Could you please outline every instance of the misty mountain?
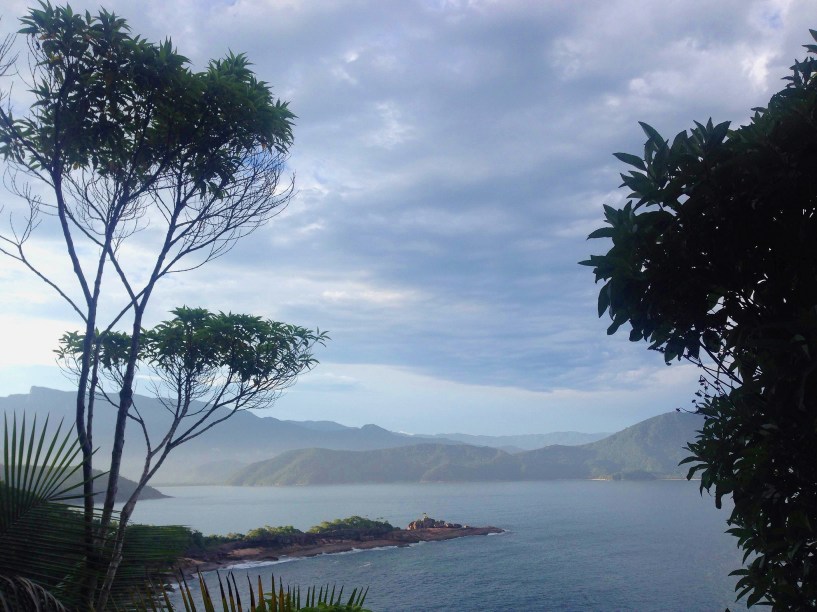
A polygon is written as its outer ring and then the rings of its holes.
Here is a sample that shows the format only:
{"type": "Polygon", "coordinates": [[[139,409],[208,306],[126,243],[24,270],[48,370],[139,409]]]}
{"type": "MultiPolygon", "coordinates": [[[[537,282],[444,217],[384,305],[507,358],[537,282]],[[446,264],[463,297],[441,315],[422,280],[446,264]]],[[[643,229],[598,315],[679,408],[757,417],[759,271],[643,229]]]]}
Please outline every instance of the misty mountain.
{"type": "Polygon", "coordinates": [[[319,421],[315,421],[309,420],[305,421],[283,420],[282,423],[293,424],[308,429],[316,431],[342,431],[351,429],[355,429],[355,428],[343,425],[333,421],[327,421],[323,420],[319,421]]]}
{"type": "Polygon", "coordinates": [[[247,466],[228,481],[235,485],[283,485],[463,481],[541,480],[572,478],[676,478],[685,476],[687,468],[678,466],[678,462],[689,454],[682,449],[702,425],[702,418],[696,415],[673,412],[648,419],[599,441],[577,446],[556,445],[512,455],[499,449],[466,445],[444,445],[431,443],[399,448],[352,452],[317,449],[290,451],[272,459],[247,466]]]}
{"type": "MultiPolygon", "coordinates": [[[[124,503],[136,489],[137,483],[120,475],[117,487],[116,502],[120,503],[124,503]]],[[[94,480],[94,497],[96,502],[100,504],[104,502],[105,492],[107,485],[107,477],[103,475],[94,480]]],[[[138,499],[143,500],[167,498],[168,496],[147,484],[140,493],[138,499]]],[[[80,489],[81,473],[77,473],[76,478],[69,479],[69,484],[73,481],[77,481],[77,493],[80,489]]],[[[81,499],[71,503],[82,504],[81,499]]],[[[94,470],[95,475],[102,473],[98,470],[94,470]]]]}
{"type": "Polygon", "coordinates": [[[667,475],[686,476],[689,466],[678,466],[679,462],[691,454],[683,448],[695,438],[697,431],[703,427],[703,416],[679,412],[671,412],[648,419],[606,438],[584,446],[596,453],[590,464],[597,473],[642,471],[658,475],[667,475]]]}
{"type": "Polygon", "coordinates": [[[503,435],[497,436],[475,435],[456,433],[445,433],[430,435],[424,434],[415,436],[415,438],[428,438],[429,443],[440,439],[451,440],[475,446],[487,446],[504,450],[511,453],[516,453],[528,450],[533,450],[552,445],[576,446],[597,441],[610,436],[610,432],[598,433],[556,432],[542,434],[503,435]]]}
{"type": "MultiPolygon", "coordinates": [[[[151,484],[215,484],[224,482],[241,468],[255,462],[272,458],[292,449],[321,448],[335,450],[374,450],[416,445],[427,438],[391,432],[375,425],[349,427],[330,421],[292,421],[259,416],[251,412],[239,412],[201,436],[175,449],[153,479],[151,484]]],[[[0,406],[6,414],[27,414],[30,418],[37,414],[41,424],[44,418],[50,414],[50,427],[62,419],[68,425],[74,421],[75,393],[32,386],[30,393],[0,397],[0,406]]],[[[97,464],[102,466],[111,452],[110,443],[115,421],[115,409],[101,399],[97,401],[94,418],[95,442],[99,444],[97,464]]],[[[464,434],[453,434],[457,441],[436,436],[427,440],[442,445],[462,444],[466,440],[474,439],[474,444],[518,452],[538,436],[468,436],[464,434]],[[519,446],[507,443],[517,441],[519,446]]],[[[140,431],[134,422],[129,422],[123,460],[123,475],[137,476],[141,470],[146,446],[140,431]]],[[[150,433],[155,437],[169,421],[169,413],[156,399],[136,395],[135,404],[148,421],[150,433]]],[[[580,440],[580,436],[597,434],[551,434],[560,438],[550,438],[545,434],[543,440],[560,440],[564,444],[570,443],[566,435],[574,436],[573,441],[580,440]]]]}
{"type": "MultiPolygon", "coordinates": [[[[250,412],[240,411],[201,436],[193,439],[173,450],[153,480],[152,484],[194,484],[223,482],[226,476],[242,466],[277,455],[288,450],[315,447],[350,450],[363,450],[393,447],[417,443],[411,437],[391,432],[375,425],[366,425],[359,428],[349,427],[326,421],[314,421],[304,424],[267,417],[260,417],[250,412]]],[[[75,411],[75,393],[32,386],[30,394],[19,394],[0,398],[0,406],[6,414],[26,414],[30,418],[37,414],[40,424],[50,415],[49,428],[63,419],[66,425],[73,423],[75,411]]],[[[104,465],[111,451],[110,444],[115,423],[116,409],[99,398],[94,412],[94,442],[100,444],[98,465],[104,465]]],[[[146,448],[144,438],[135,423],[129,421],[122,465],[122,474],[134,476],[141,472],[146,448]]],[[[149,424],[149,431],[154,438],[165,432],[171,416],[158,400],[136,395],[133,402],[149,424]]]]}

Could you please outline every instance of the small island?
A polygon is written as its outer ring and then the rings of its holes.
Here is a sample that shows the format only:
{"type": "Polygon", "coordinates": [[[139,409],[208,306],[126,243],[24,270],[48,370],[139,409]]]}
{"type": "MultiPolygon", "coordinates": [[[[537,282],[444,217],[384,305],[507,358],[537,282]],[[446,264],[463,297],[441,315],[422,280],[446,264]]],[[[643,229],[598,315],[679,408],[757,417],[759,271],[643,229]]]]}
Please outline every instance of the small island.
{"type": "Polygon", "coordinates": [[[398,528],[385,521],[373,520],[357,516],[323,522],[305,533],[291,526],[256,528],[245,534],[229,534],[225,536],[207,536],[194,532],[193,543],[180,562],[181,571],[187,575],[251,563],[275,562],[285,558],[297,558],[385,547],[403,547],[422,542],[447,540],[461,537],[502,533],[506,530],[495,527],[476,527],[432,519],[425,515],[420,519],[411,522],[405,529],[398,528]]]}

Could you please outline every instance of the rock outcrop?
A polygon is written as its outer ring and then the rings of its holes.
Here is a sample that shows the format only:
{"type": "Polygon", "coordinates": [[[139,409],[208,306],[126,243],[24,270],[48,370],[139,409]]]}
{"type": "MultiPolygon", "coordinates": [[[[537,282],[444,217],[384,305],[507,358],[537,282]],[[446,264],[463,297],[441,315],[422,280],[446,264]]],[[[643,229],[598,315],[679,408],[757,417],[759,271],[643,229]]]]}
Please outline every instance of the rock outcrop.
{"type": "Polygon", "coordinates": [[[460,529],[467,528],[467,526],[455,523],[450,523],[443,521],[433,519],[424,514],[423,518],[413,521],[408,525],[407,530],[412,531],[422,529],[437,528],[460,529]]]}

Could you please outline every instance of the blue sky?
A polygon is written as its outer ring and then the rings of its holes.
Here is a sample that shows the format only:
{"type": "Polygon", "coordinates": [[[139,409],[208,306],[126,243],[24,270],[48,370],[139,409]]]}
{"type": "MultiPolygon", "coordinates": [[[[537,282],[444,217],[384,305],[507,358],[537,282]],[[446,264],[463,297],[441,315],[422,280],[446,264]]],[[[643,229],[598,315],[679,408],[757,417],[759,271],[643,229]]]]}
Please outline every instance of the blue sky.
{"type": "MultiPolygon", "coordinates": [[[[813,3],[807,1],[519,2],[513,0],[352,2],[163,0],[142,2],[138,11],[122,0],[104,4],[127,19],[134,31],[153,41],[168,37],[199,68],[230,49],[247,53],[256,71],[298,115],[290,164],[299,192],[287,210],[224,257],[199,270],[165,280],[151,303],[150,323],[180,304],[255,314],[330,331],[332,341],[317,354],[322,364],[285,394],[267,414],[286,419],[330,419],[354,426],[372,422],[406,432],[533,433],[561,430],[612,431],[679,406],[689,406],[699,374],[689,365],[664,366],[660,356],[620,336],[607,337],[605,320],[597,320],[592,272],[576,262],[605,249],[605,242],[584,240],[601,222],[602,204],[622,202],[615,151],[638,152],[644,141],[637,121],[646,121],[668,137],[700,120],[745,122],[752,107],[765,104],[817,25],[813,3]]],[[[0,395],[24,392],[33,384],[71,388],[53,364],[51,352],[61,331],[79,328],[70,311],[26,271],[5,260],[0,269],[0,395]]],[[[45,225],[32,246],[41,266],[67,280],[60,245],[45,225]]],[[[3,28],[11,30],[27,3],[2,1],[3,28]]],[[[3,230],[17,204],[4,193],[3,230]]],[[[24,88],[16,85],[12,100],[24,104],[24,88]]],[[[71,6],[96,11],[98,4],[82,1],[71,6]]]]}

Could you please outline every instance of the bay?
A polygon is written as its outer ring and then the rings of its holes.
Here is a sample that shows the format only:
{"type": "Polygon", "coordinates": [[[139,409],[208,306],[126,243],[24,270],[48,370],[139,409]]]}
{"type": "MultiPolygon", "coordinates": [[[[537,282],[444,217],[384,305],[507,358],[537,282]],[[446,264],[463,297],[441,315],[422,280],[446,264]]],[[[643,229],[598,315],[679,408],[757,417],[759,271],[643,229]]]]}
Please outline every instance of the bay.
{"type": "Polygon", "coordinates": [[[139,502],[133,521],[150,524],[184,524],[206,533],[243,532],[262,525],[292,525],[304,530],[324,520],[354,515],[381,518],[401,527],[421,515],[473,525],[492,525],[508,530],[503,535],[465,538],[413,546],[316,557],[234,571],[240,585],[259,574],[267,585],[272,574],[286,584],[334,584],[370,588],[366,605],[375,611],[488,610],[703,610],[746,609],[734,602],[734,579],[727,574],[741,565],[734,538],[724,533],[729,509],[717,510],[709,495],[699,496],[697,483],[682,481],[617,482],[607,481],[550,481],[497,483],[448,483],[289,487],[162,487],[162,491],[173,498],[139,502]]]}

